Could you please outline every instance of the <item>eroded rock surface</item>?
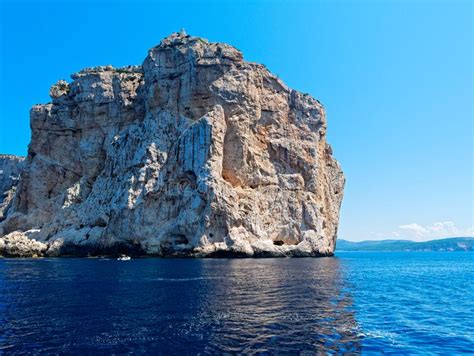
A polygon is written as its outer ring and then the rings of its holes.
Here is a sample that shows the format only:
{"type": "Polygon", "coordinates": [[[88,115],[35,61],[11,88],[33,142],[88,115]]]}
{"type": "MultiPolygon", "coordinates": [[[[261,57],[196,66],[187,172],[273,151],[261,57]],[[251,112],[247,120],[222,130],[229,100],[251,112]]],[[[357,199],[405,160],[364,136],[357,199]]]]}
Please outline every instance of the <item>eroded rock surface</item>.
{"type": "Polygon", "coordinates": [[[326,118],[323,106],[313,98],[289,88],[262,65],[244,61],[241,52],[226,44],[209,42],[200,38],[174,33],[150,50],[142,66],[119,68],[107,66],[86,69],[72,76],[73,82],[60,81],[51,88],[52,103],[34,106],[31,110],[32,139],[29,148],[26,166],[6,219],[0,226],[0,251],[15,251],[15,240],[22,246],[20,255],[28,254],[25,239],[34,240],[31,255],[91,254],[116,253],[197,256],[309,256],[330,255],[334,252],[340,206],[343,194],[344,176],[326,141],[326,118]]]}
{"type": "Polygon", "coordinates": [[[0,154],[0,221],[4,220],[6,212],[9,207],[18,183],[19,181],[20,175],[22,168],[22,162],[24,161],[24,157],[9,155],[0,154]]]}

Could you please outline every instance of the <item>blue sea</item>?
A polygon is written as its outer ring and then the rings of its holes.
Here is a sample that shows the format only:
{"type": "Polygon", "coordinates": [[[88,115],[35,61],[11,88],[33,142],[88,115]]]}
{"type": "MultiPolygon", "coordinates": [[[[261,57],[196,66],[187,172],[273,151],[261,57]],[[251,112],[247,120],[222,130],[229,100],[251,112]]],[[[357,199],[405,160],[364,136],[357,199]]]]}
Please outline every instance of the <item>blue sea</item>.
{"type": "Polygon", "coordinates": [[[48,353],[103,354],[119,353],[206,354],[236,353],[283,354],[299,352],[307,353],[420,354],[461,354],[474,352],[474,253],[384,253],[340,252],[335,257],[288,259],[161,259],[147,258],[122,261],[111,259],[48,259],[0,259],[0,354],[48,353]]]}

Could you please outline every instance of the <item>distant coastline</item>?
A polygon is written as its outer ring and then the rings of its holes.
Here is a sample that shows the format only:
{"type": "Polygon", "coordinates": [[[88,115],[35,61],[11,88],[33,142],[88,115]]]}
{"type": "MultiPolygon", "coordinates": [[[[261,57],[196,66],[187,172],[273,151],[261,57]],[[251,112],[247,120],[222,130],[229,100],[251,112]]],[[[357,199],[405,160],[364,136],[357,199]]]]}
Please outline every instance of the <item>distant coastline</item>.
{"type": "Polygon", "coordinates": [[[417,242],[409,240],[382,240],[376,241],[369,240],[357,242],[349,241],[342,239],[337,239],[336,251],[340,252],[345,251],[376,252],[445,252],[468,251],[474,251],[474,237],[452,237],[454,238],[449,238],[434,240],[423,242],[417,242]]]}

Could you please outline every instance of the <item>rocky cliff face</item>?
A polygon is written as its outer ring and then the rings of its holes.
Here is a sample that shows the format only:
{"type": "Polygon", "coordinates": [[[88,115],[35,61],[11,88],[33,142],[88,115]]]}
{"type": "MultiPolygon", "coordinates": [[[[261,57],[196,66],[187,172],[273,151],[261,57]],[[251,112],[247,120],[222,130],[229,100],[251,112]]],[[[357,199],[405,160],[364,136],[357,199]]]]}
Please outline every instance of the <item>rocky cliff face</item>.
{"type": "Polygon", "coordinates": [[[0,154],[0,221],[4,220],[7,211],[9,207],[18,183],[22,167],[23,157],[21,157],[10,155],[6,155],[0,154]]]}
{"type": "Polygon", "coordinates": [[[0,226],[0,250],[5,255],[48,255],[117,253],[198,256],[308,256],[331,255],[334,250],[340,207],[345,179],[326,141],[326,119],[323,106],[310,96],[291,89],[262,65],[244,61],[241,52],[231,46],[177,33],[166,38],[149,52],[142,66],[121,68],[105,67],[90,68],[73,75],[71,84],[61,80],[50,89],[52,103],[34,106],[31,110],[32,141],[29,146],[26,168],[16,192],[6,220],[0,226]]]}

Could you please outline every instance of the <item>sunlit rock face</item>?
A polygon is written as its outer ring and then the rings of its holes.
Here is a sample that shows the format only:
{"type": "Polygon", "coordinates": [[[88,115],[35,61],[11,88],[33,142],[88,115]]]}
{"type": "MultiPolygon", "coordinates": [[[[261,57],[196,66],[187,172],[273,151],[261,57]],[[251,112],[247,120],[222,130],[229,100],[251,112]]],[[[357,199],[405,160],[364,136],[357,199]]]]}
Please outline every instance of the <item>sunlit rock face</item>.
{"type": "Polygon", "coordinates": [[[115,68],[109,66],[86,69],[72,76],[73,82],[60,81],[51,88],[52,103],[34,106],[30,111],[32,136],[25,168],[6,219],[0,226],[0,250],[15,251],[15,241],[35,240],[34,254],[53,255],[111,254],[116,253],[186,256],[308,256],[331,255],[334,251],[340,206],[343,194],[344,176],[326,141],[326,118],[323,106],[310,96],[291,89],[262,65],[243,61],[242,52],[226,44],[214,43],[182,33],[174,33],[150,50],[142,66],[115,68]]]}

